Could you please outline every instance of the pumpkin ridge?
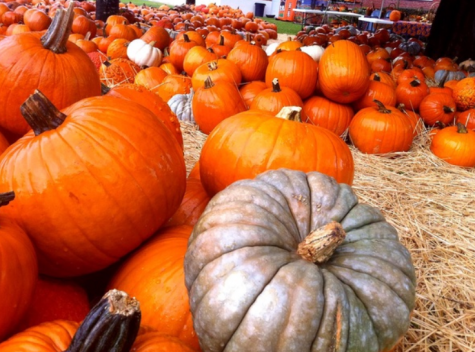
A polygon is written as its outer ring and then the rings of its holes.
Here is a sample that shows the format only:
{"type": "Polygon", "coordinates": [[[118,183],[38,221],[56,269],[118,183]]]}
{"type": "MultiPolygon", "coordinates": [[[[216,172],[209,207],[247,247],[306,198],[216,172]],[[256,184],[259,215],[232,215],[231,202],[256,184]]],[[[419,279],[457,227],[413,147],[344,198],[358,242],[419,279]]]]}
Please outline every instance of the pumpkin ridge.
{"type": "MultiPolygon", "coordinates": [[[[89,138],[92,142],[98,146],[117,164],[119,169],[121,169],[126,172],[137,186],[137,188],[141,191],[143,196],[147,201],[151,209],[155,208],[154,207],[154,203],[149,198],[143,187],[132,174],[128,168],[124,164],[120,162],[116,155],[114,154],[97,140],[94,135],[88,132],[88,128],[83,125],[76,124],[75,128],[80,131],[89,138]]],[[[73,152],[78,158],[85,167],[88,172],[98,185],[100,185],[103,190],[115,204],[117,204],[118,208],[122,210],[123,208],[119,202],[111,196],[109,191],[104,188],[103,185],[89,169],[86,165],[82,159],[77,153],[73,147],[67,142],[61,134],[59,134],[60,137],[64,142],[73,152]]],[[[131,219],[127,211],[122,211],[123,216],[127,217],[132,225],[134,223],[134,219],[131,219]]],[[[133,146],[127,139],[121,138],[125,141],[135,149],[139,151],[135,146],[133,146]]],[[[120,137],[124,137],[114,131],[110,130],[111,132],[120,137]]],[[[138,154],[146,161],[147,159],[139,152],[138,154]]],[[[141,238],[141,243],[147,238],[141,238]]]]}
{"type": "MultiPolygon", "coordinates": [[[[376,277],[372,276],[371,276],[373,280],[374,280],[386,285],[394,294],[400,298],[402,302],[406,305],[407,308],[410,312],[413,308],[414,307],[410,307],[404,299],[404,298],[399,295],[393,288],[384,281],[383,281],[376,277]]],[[[368,257],[377,259],[383,261],[397,270],[404,276],[407,277],[407,275],[399,268],[391,263],[380,258],[368,255],[357,255],[355,256],[364,257],[368,257]]],[[[335,267],[343,268],[352,271],[362,274],[369,275],[371,275],[363,271],[357,270],[341,264],[328,263],[328,265],[335,267]]],[[[334,256],[334,258],[337,258],[341,256],[336,255],[338,256],[334,256]]]]}
{"type": "MultiPolygon", "coordinates": [[[[247,313],[245,314],[244,314],[239,322],[236,326],[238,326],[239,327],[247,315],[250,309],[266,288],[270,283],[277,275],[282,268],[287,265],[291,264],[296,260],[292,260],[291,256],[288,257],[289,261],[288,262],[281,265],[276,269],[274,274],[270,277],[268,281],[262,284],[262,287],[260,291],[254,295],[254,298],[247,308],[245,312],[247,313]]],[[[222,350],[223,351],[225,351],[227,346],[229,343],[233,338],[238,331],[238,329],[234,329],[233,333],[231,334],[222,350]]],[[[278,248],[284,251],[286,250],[278,247],[276,248],[278,248]]],[[[264,246],[267,247],[274,247],[275,249],[275,246],[264,246]]],[[[251,248],[249,247],[240,247],[243,248],[251,248]]],[[[233,271],[235,268],[237,267],[233,267],[233,271]]],[[[205,296],[207,295],[203,295],[203,299],[205,296]]],[[[208,294],[209,290],[207,293],[208,294]]]]}

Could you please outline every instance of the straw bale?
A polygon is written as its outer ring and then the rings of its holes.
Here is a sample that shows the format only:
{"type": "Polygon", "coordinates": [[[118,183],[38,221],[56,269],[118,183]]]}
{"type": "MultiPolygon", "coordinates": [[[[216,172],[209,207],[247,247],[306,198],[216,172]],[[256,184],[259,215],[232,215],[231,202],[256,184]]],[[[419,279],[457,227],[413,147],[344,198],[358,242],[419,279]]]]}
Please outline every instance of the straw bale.
{"type": "MultiPolygon", "coordinates": [[[[411,251],[418,281],[416,297],[416,306],[412,316],[411,327],[394,352],[475,352],[475,169],[466,169],[450,165],[434,156],[429,149],[430,141],[427,129],[416,141],[409,152],[380,156],[363,154],[351,146],[355,162],[355,177],[353,187],[361,202],[380,208],[388,221],[398,230],[402,243],[411,251]]],[[[187,170],[191,169],[199,158],[199,154],[206,137],[192,124],[182,122],[187,170]]]]}

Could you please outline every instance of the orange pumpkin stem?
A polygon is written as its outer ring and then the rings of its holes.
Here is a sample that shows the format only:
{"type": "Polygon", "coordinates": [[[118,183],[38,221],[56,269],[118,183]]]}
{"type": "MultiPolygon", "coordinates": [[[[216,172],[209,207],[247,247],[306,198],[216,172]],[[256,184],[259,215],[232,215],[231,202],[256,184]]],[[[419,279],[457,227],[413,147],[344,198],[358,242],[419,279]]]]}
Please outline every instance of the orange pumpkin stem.
{"type": "Polygon", "coordinates": [[[104,346],[109,351],[126,352],[130,351],[138,332],[141,319],[140,303],[134,298],[130,298],[125,292],[114,289],[106,293],[96,306],[93,307],[78,329],[69,347],[65,352],[77,352],[82,351],[95,352],[104,351],[104,346]]]}
{"type": "Polygon", "coordinates": [[[74,6],[70,6],[66,12],[62,9],[58,9],[56,13],[50,26],[45,34],[41,38],[41,42],[44,48],[48,49],[52,51],[57,54],[65,53],[67,50],[66,45],[72,28],[72,24],[74,17],[74,11],[73,13],[74,6]]]}
{"type": "Polygon", "coordinates": [[[37,136],[44,132],[55,129],[61,125],[67,116],[60,111],[59,111],[45,95],[38,90],[35,90],[34,94],[30,95],[20,108],[21,113],[36,135],[37,136]]]}
{"type": "Polygon", "coordinates": [[[392,112],[386,108],[383,103],[378,100],[375,99],[372,101],[378,105],[378,111],[381,113],[383,113],[388,114],[392,112]]]}
{"type": "Polygon", "coordinates": [[[330,222],[330,223],[322,227],[311,232],[298,246],[297,252],[303,259],[317,264],[321,264],[327,261],[331,257],[338,246],[344,241],[346,234],[341,225],[337,222],[330,222]]]}
{"type": "Polygon", "coordinates": [[[0,207],[3,206],[8,205],[10,201],[11,201],[15,198],[15,194],[12,190],[11,192],[8,192],[0,193],[0,207]]]}

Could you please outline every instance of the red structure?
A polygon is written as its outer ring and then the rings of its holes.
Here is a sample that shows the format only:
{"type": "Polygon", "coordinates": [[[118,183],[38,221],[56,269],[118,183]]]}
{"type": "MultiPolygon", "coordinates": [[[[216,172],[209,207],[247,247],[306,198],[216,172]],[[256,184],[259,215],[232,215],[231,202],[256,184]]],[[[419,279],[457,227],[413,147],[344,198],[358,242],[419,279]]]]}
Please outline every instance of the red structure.
{"type": "Polygon", "coordinates": [[[293,21],[294,19],[294,13],[293,9],[297,7],[297,0],[281,0],[279,10],[278,20],[289,21],[293,21]]]}

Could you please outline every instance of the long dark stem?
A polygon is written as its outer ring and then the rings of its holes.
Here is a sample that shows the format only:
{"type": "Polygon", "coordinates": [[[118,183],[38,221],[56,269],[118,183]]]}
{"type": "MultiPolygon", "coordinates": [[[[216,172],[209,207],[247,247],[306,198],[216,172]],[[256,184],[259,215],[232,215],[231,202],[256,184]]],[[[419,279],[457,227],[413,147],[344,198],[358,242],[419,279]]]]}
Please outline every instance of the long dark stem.
{"type": "Polygon", "coordinates": [[[0,193],[0,206],[4,206],[9,204],[9,202],[13,200],[15,198],[15,194],[12,190],[11,192],[8,192],[0,193]]]}
{"type": "Polygon", "coordinates": [[[38,90],[35,90],[34,94],[30,95],[24,103],[20,107],[21,113],[34,132],[37,137],[40,134],[58,127],[64,122],[66,115],[59,111],[45,95],[38,90]]]}
{"type": "Polygon", "coordinates": [[[56,13],[50,26],[45,34],[41,38],[41,42],[44,48],[48,49],[55,53],[59,54],[67,52],[66,44],[71,33],[72,23],[74,19],[74,14],[73,10],[74,6],[70,6],[66,12],[62,9],[58,8],[56,13]]]}

